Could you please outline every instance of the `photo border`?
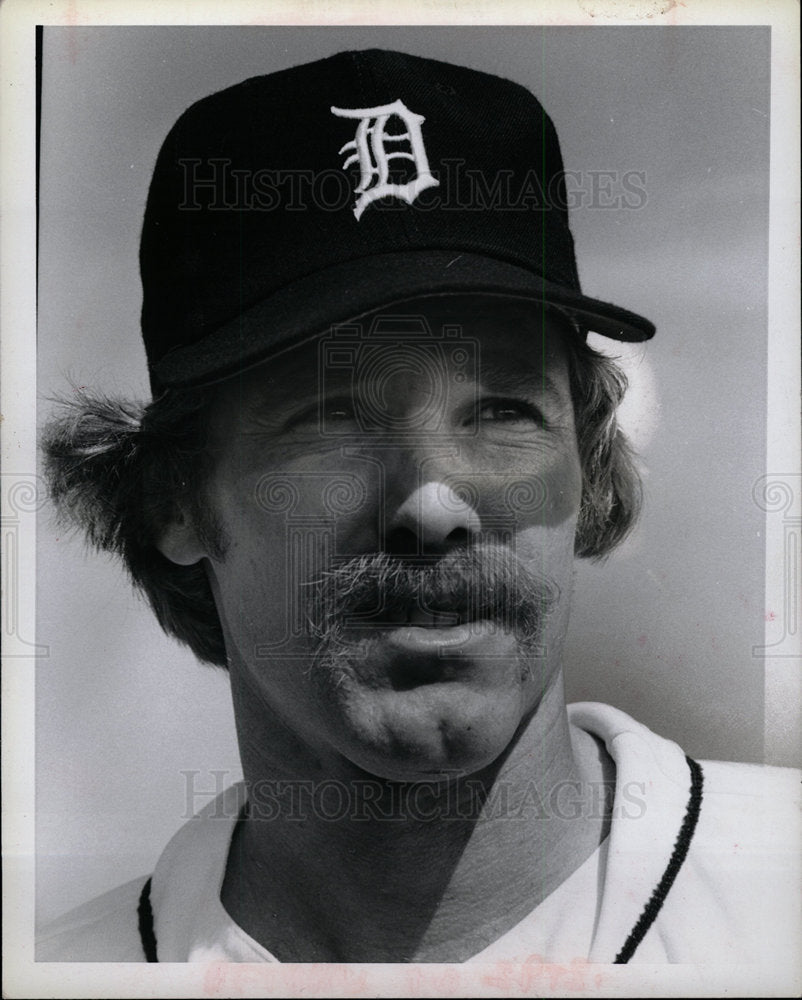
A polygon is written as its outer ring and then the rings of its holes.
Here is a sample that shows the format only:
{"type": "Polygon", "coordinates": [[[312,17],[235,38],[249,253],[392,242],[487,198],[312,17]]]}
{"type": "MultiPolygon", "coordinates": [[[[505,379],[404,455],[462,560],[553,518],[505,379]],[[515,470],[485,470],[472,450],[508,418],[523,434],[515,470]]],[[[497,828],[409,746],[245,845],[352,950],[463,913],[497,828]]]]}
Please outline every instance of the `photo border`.
{"type": "MultiPolygon", "coordinates": [[[[528,2],[462,3],[457,22],[451,2],[383,3],[355,0],[340,6],[274,2],[194,3],[77,0],[51,3],[8,0],[0,10],[3,85],[0,124],[4,150],[2,170],[2,296],[3,508],[8,512],[12,489],[20,510],[16,587],[12,600],[19,636],[35,636],[35,514],[38,484],[19,470],[36,468],[36,211],[35,172],[36,144],[34,26],[107,24],[518,24],[653,25],[768,24],[772,26],[771,182],[769,270],[769,361],[766,507],[766,608],[799,608],[800,569],[788,544],[789,532],[798,539],[802,496],[798,408],[800,382],[798,291],[800,279],[798,195],[799,159],[799,40],[796,3],[630,2],[578,0],[571,16],[562,2],[540,3],[535,20],[528,2]]],[[[4,976],[6,996],[115,997],[211,995],[226,996],[507,996],[627,995],[631,989],[648,996],[719,995],[726,990],[754,996],[784,995],[790,984],[773,980],[770,969],[665,966],[513,968],[506,977],[471,965],[173,966],[33,963],[34,756],[30,749],[34,723],[32,659],[10,656],[7,643],[2,681],[4,738],[4,976]]],[[[799,733],[800,669],[799,626],[783,615],[766,623],[766,717],[773,720],[765,744],[799,733]]],[[[6,575],[8,571],[9,535],[4,530],[6,575]]]]}

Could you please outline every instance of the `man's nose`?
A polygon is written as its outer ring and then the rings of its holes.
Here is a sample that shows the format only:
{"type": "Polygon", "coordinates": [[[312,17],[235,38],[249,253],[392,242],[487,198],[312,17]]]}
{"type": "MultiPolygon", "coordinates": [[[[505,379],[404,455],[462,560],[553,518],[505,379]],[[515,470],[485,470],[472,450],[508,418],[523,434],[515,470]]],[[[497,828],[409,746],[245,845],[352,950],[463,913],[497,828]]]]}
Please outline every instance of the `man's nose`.
{"type": "Polygon", "coordinates": [[[478,534],[481,528],[480,518],[475,509],[447,485],[439,481],[430,481],[410,493],[388,520],[384,550],[393,555],[419,555],[443,553],[454,547],[467,544],[470,539],[478,534]]]}

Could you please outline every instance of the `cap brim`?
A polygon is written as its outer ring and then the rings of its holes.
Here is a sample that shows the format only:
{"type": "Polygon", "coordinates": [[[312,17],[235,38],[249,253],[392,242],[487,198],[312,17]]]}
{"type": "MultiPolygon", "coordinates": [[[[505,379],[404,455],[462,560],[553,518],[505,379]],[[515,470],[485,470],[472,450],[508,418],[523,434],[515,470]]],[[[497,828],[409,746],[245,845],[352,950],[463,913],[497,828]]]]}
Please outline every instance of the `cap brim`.
{"type": "Polygon", "coordinates": [[[516,297],[558,307],[583,329],[625,342],[648,341],[656,331],[651,321],[619,307],[554,284],[517,265],[486,256],[449,250],[420,250],[352,260],[302,278],[245,309],[235,320],[221,327],[197,343],[171,351],[154,366],[151,375],[154,388],[199,386],[222,380],[262,362],[274,354],[327,331],[331,327],[416,297],[473,292],[516,297]]]}

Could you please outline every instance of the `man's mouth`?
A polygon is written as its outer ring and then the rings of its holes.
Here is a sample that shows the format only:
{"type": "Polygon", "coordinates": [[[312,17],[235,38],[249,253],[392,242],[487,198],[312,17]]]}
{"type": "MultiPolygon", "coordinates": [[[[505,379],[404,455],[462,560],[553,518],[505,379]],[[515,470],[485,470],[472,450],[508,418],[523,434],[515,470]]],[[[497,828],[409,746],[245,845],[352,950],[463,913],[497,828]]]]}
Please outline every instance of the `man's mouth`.
{"type": "Polygon", "coordinates": [[[465,624],[466,616],[459,612],[439,611],[431,611],[426,609],[414,608],[407,613],[405,623],[419,627],[436,628],[465,624]]]}
{"type": "Polygon", "coordinates": [[[305,621],[312,637],[319,639],[321,648],[385,635],[422,646],[452,645],[499,633],[514,633],[524,643],[534,642],[557,594],[551,586],[525,570],[510,552],[489,546],[477,546],[464,550],[456,550],[434,561],[419,565],[381,553],[350,558],[322,573],[319,579],[310,581],[305,621]]]}
{"type": "Polygon", "coordinates": [[[431,608],[422,606],[418,603],[404,602],[379,610],[363,608],[357,610],[349,619],[348,625],[409,625],[417,627],[438,629],[466,624],[475,618],[466,608],[457,608],[452,605],[431,608]]]}

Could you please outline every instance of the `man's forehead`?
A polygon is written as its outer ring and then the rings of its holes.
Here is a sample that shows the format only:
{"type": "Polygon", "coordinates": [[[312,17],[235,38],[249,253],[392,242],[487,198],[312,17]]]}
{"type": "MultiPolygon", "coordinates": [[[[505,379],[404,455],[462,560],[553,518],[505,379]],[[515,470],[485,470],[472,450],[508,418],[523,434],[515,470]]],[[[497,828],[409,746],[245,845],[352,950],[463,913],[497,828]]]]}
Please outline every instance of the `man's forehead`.
{"type": "Polygon", "coordinates": [[[362,381],[386,374],[375,362],[377,358],[417,359],[424,367],[430,358],[432,365],[446,363],[452,358],[466,358],[465,373],[475,379],[495,384],[506,380],[518,386],[545,376],[545,388],[549,388],[549,374],[563,370],[568,341],[579,336],[567,318],[535,302],[491,296],[440,296],[416,299],[374,313],[279,353],[236,379],[240,385],[260,386],[275,398],[292,397],[302,386],[306,391],[323,390],[324,386],[362,381]]]}

